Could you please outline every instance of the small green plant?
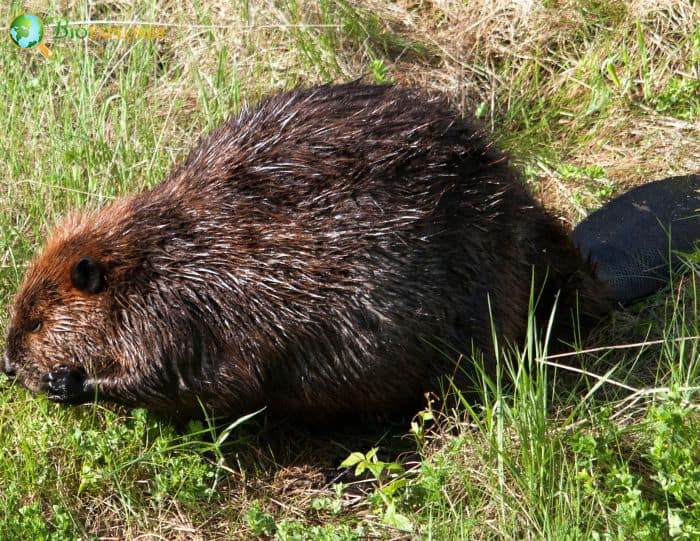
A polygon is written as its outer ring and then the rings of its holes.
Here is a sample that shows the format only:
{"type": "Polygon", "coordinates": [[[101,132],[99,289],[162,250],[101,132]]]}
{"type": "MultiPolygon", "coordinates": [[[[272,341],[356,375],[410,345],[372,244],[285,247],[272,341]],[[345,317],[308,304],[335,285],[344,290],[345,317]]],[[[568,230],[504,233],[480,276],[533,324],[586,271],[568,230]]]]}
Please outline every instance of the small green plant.
{"type": "Polygon", "coordinates": [[[383,60],[381,59],[373,59],[369,65],[369,72],[371,77],[375,83],[380,84],[386,84],[389,80],[387,76],[388,74],[388,69],[383,60]]]}
{"type": "Polygon", "coordinates": [[[597,501],[611,509],[612,527],[608,533],[598,532],[598,538],[647,540],[672,539],[697,539],[700,533],[700,411],[682,393],[671,391],[650,407],[637,429],[629,433],[622,431],[612,422],[604,423],[605,430],[595,435],[582,433],[572,435],[571,444],[579,466],[577,479],[583,493],[589,498],[597,501]],[[631,438],[638,440],[634,448],[624,443],[631,438]]]}
{"type": "Polygon", "coordinates": [[[342,502],[338,498],[319,497],[312,499],[310,506],[313,511],[330,513],[335,515],[339,514],[342,510],[342,502]]]}
{"type": "Polygon", "coordinates": [[[684,120],[691,121],[700,118],[700,79],[687,79],[675,77],[669,80],[666,86],[656,99],[656,110],[660,113],[668,114],[684,120]]]}
{"type": "Polygon", "coordinates": [[[406,488],[408,484],[405,468],[397,462],[387,462],[380,460],[377,456],[378,448],[372,448],[367,453],[353,452],[341,463],[340,468],[356,467],[354,472],[357,477],[366,472],[372,473],[377,485],[369,499],[381,513],[383,522],[388,525],[407,531],[412,531],[412,523],[407,516],[399,512],[398,507],[402,490],[406,488]]]}
{"type": "Polygon", "coordinates": [[[315,525],[310,527],[298,521],[290,520],[285,520],[278,523],[275,539],[279,541],[356,541],[375,538],[362,526],[353,526],[345,524],[328,524],[321,526],[315,525]]]}
{"type": "Polygon", "coordinates": [[[259,536],[261,535],[270,536],[274,535],[277,529],[275,518],[272,514],[265,512],[262,507],[261,502],[257,500],[252,502],[250,507],[244,516],[244,520],[253,534],[259,536]]]}
{"type": "Polygon", "coordinates": [[[75,522],[68,510],[58,505],[48,506],[47,510],[38,502],[21,506],[11,518],[3,523],[3,529],[0,535],[1,539],[30,539],[40,541],[71,541],[80,539],[75,533],[77,529],[75,522]]]}
{"type": "Polygon", "coordinates": [[[568,163],[561,163],[555,168],[565,182],[581,186],[573,191],[572,198],[577,204],[587,208],[595,207],[599,206],[601,202],[611,197],[615,194],[616,190],[614,183],[609,180],[604,169],[598,165],[578,166],[568,163]]]}
{"type": "Polygon", "coordinates": [[[432,409],[432,400],[428,409],[422,410],[417,414],[411,422],[410,430],[416,439],[417,445],[422,445],[425,441],[426,433],[428,426],[434,422],[435,418],[432,409]]]}

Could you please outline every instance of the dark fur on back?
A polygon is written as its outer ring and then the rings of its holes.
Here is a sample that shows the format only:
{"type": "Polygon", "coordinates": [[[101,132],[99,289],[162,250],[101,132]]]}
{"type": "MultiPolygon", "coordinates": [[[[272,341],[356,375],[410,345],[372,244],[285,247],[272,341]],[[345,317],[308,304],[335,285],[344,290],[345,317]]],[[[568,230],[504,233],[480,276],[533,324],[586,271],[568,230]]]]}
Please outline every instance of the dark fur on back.
{"type": "Polygon", "coordinates": [[[453,113],[441,98],[402,88],[351,83],[279,94],[225,122],[198,145],[168,179],[148,192],[123,199],[94,214],[72,217],[54,233],[42,255],[32,264],[16,300],[7,345],[7,358],[29,389],[53,391],[57,365],[71,374],[82,394],[164,411],[197,414],[199,398],[212,413],[234,416],[261,407],[314,420],[347,412],[372,414],[414,406],[441,376],[455,372],[454,363],[429,344],[444,342],[468,355],[474,346],[493,360],[489,303],[501,344],[518,343],[524,338],[533,271],[541,326],[545,324],[560,290],[556,333],[565,338],[572,327],[571,314],[577,303],[584,328],[609,310],[605,292],[558,223],[530,197],[517,174],[477,127],[453,113]],[[41,330],[30,332],[31,323],[42,320],[41,330]]]}

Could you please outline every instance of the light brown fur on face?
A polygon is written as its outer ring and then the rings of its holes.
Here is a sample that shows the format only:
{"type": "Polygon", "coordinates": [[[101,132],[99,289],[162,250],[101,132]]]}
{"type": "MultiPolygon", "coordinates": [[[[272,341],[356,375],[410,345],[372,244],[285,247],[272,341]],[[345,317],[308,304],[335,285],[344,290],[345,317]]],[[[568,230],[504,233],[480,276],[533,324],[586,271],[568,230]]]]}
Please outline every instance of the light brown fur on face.
{"type": "Polygon", "coordinates": [[[42,254],[31,264],[14,304],[5,362],[25,386],[62,402],[81,402],[99,398],[185,416],[201,414],[201,405],[215,415],[237,416],[266,406],[271,412],[315,421],[342,415],[375,415],[408,410],[421,402],[426,391],[439,389],[442,377],[455,375],[457,384],[468,386],[469,365],[459,367],[442,351],[480,352],[493,367],[492,318],[502,343],[519,343],[524,338],[533,276],[540,328],[544,328],[558,297],[558,315],[552,333],[566,339],[573,330],[575,309],[584,330],[609,310],[607,295],[588,262],[582,259],[561,227],[530,197],[518,176],[478,128],[454,114],[440,98],[408,89],[354,83],[293,91],[273,97],[231,119],[199,143],[182,165],[153,190],[122,199],[93,214],[72,216],[52,234],[42,254]]]}
{"type": "MultiPolygon", "coordinates": [[[[107,262],[111,259],[106,245],[98,239],[90,240],[91,231],[95,232],[106,225],[100,215],[74,215],[68,217],[62,225],[53,231],[41,255],[35,260],[25,276],[14,301],[8,333],[6,354],[17,374],[18,380],[34,392],[46,391],[46,376],[58,366],[74,367],[88,374],[105,373],[118,368],[113,352],[107,347],[111,340],[108,321],[113,301],[106,295],[93,295],[77,289],[71,281],[71,271],[80,260],[89,255],[107,262]]],[[[113,207],[116,213],[120,211],[118,204],[113,207]]]]}

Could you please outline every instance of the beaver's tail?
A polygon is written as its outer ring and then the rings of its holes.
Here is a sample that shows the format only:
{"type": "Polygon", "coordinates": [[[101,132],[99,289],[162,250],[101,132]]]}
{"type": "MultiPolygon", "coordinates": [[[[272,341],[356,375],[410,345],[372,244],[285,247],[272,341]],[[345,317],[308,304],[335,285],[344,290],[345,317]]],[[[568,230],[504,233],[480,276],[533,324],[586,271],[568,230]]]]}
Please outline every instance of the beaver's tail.
{"type": "Polygon", "coordinates": [[[588,256],[596,268],[599,278],[607,285],[615,300],[624,304],[648,295],[667,284],[672,270],[677,270],[680,261],[679,252],[691,252],[700,247],[700,174],[666,178],[635,188],[613,199],[585,219],[572,231],[571,236],[584,258],[588,256]]]}

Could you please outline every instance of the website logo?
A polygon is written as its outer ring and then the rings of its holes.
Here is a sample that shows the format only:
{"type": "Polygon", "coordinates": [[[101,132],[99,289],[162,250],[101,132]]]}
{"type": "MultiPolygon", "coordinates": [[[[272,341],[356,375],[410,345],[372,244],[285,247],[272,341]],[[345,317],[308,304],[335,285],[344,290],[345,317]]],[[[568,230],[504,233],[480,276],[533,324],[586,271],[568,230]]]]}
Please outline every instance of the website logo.
{"type": "Polygon", "coordinates": [[[47,60],[52,57],[52,51],[42,43],[45,31],[43,21],[33,14],[25,13],[15,18],[11,23],[9,29],[10,38],[17,46],[23,49],[29,49],[37,47],[47,60]]]}
{"type": "Polygon", "coordinates": [[[122,24],[79,22],[70,21],[64,18],[52,18],[47,26],[36,14],[24,13],[13,19],[8,30],[9,35],[13,43],[22,49],[38,48],[45,58],[50,59],[54,53],[42,42],[47,28],[51,29],[50,39],[52,43],[70,40],[89,40],[98,41],[121,40],[125,41],[146,40],[160,40],[166,36],[166,25],[154,23],[139,23],[129,22],[122,24]]]}

